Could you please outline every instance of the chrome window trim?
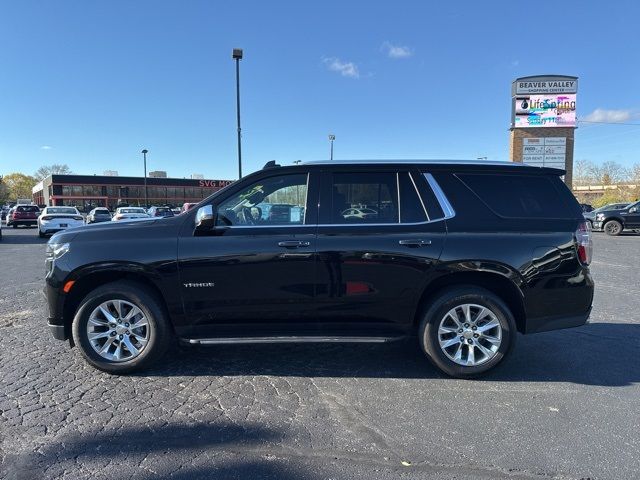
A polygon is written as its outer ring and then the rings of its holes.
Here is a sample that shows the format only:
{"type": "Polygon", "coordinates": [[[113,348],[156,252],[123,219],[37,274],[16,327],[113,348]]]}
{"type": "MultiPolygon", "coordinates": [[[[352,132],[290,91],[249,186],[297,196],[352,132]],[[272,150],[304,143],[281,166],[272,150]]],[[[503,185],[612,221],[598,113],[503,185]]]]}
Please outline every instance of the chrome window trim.
{"type": "Polygon", "coordinates": [[[426,178],[442,209],[444,214],[444,219],[454,218],[455,214],[455,211],[446,196],[437,182],[431,173],[424,173],[425,178],[426,178]]]}
{"type": "Polygon", "coordinates": [[[324,227],[365,227],[372,226],[376,227],[385,226],[403,226],[407,225],[410,226],[423,225],[443,221],[444,217],[423,222],[399,223],[373,223],[351,224],[306,224],[302,225],[298,224],[286,225],[261,225],[239,226],[217,226],[217,228],[226,229],[240,229],[263,228],[301,228],[305,227],[309,228],[324,227]]]}
{"type": "Polygon", "coordinates": [[[401,220],[401,207],[400,192],[399,187],[400,189],[399,180],[399,173],[400,172],[396,171],[396,183],[397,203],[398,207],[397,208],[398,210],[397,214],[398,218],[398,222],[396,223],[402,223],[401,220]]]}
{"type": "Polygon", "coordinates": [[[428,212],[424,203],[422,196],[421,196],[414,179],[410,172],[405,172],[409,177],[414,187],[414,189],[419,199],[423,209],[428,222],[431,220],[428,212]]]}

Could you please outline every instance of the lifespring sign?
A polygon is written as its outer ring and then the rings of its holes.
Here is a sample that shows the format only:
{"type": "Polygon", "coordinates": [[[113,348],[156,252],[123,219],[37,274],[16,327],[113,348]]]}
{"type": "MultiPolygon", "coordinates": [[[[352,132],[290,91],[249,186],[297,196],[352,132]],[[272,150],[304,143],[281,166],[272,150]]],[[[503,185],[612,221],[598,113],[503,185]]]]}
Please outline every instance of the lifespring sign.
{"type": "Polygon", "coordinates": [[[545,95],[517,95],[514,99],[514,128],[551,127],[576,127],[576,94],[547,94],[545,95]]]}

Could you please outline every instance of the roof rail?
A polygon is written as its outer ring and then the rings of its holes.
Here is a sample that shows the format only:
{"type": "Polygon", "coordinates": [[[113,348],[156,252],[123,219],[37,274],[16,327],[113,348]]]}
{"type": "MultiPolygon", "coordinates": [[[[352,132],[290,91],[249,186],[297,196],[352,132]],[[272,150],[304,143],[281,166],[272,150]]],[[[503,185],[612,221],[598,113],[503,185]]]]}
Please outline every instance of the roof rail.
{"type": "Polygon", "coordinates": [[[275,160],[270,160],[272,161],[268,161],[263,167],[263,169],[268,169],[282,166],[278,164],[277,164],[275,160]]]}

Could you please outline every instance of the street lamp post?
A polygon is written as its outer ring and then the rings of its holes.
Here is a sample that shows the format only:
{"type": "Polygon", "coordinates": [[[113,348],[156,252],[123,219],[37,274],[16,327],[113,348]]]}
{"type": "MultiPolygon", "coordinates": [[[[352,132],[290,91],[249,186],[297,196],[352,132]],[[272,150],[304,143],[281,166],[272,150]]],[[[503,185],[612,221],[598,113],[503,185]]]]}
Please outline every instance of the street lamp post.
{"type": "Polygon", "coordinates": [[[146,156],[148,152],[148,149],[144,149],[140,152],[143,154],[144,164],[144,182],[145,202],[145,208],[148,208],[148,201],[147,182],[147,175],[146,160],[146,156]]]}
{"type": "Polygon", "coordinates": [[[333,146],[335,138],[335,135],[331,134],[329,134],[328,139],[329,137],[330,145],[330,160],[333,160],[333,146]]]}
{"type": "Polygon", "coordinates": [[[241,133],[240,110],[240,91],[239,68],[239,62],[243,57],[243,50],[238,48],[234,48],[232,52],[232,57],[236,62],[236,96],[237,118],[237,131],[238,161],[238,165],[239,179],[242,178],[241,149],[241,133]]]}

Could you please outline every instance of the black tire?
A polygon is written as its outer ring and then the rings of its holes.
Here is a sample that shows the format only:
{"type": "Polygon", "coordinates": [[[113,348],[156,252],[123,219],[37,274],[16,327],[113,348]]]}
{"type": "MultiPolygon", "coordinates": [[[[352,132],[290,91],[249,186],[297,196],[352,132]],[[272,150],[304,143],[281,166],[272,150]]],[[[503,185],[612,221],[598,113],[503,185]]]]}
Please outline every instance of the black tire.
{"type": "Polygon", "coordinates": [[[425,308],[419,326],[418,337],[421,347],[431,362],[447,375],[458,378],[471,378],[476,377],[490,370],[500,363],[509,353],[515,344],[516,330],[515,320],[512,313],[505,303],[494,294],[484,289],[472,285],[449,288],[441,291],[432,303],[425,308]],[[448,357],[440,346],[438,331],[440,322],[452,308],[464,304],[475,304],[489,309],[496,316],[502,331],[502,340],[495,354],[486,362],[473,366],[464,366],[457,363],[448,357]]]}
{"type": "Polygon", "coordinates": [[[606,234],[612,236],[617,236],[621,233],[623,229],[622,225],[619,221],[615,220],[609,220],[604,224],[603,229],[606,234]]]}
{"type": "Polygon", "coordinates": [[[38,233],[40,238],[45,238],[46,235],[39,229],[38,228],[38,233]]]}
{"type": "Polygon", "coordinates": [[[14,229],[19,227],[18,226],[18,225],[14,223],[11,224],[11,225],[14,229]]]}
{"type": "Polygon", "coordinates": [[[174,335],[167,315],[158,297],[154,292],[140,284],[128,281],[117,281],[99,287],[92,291],[82,300],[74,318],[72,328],[73,339],[85,360],[96,368],[111,374],[127,374],[147,367],[160,360],[174,340],[174,335]],[[149,325],[149,338],[147,344],[139,355],[130,360],[118,362],[108,360],[99,355],[90,344],[87,334],[87,326],[90,314],[102,303],[111,299],[125,300],[139,307],[147,318],[149,325]]]}

